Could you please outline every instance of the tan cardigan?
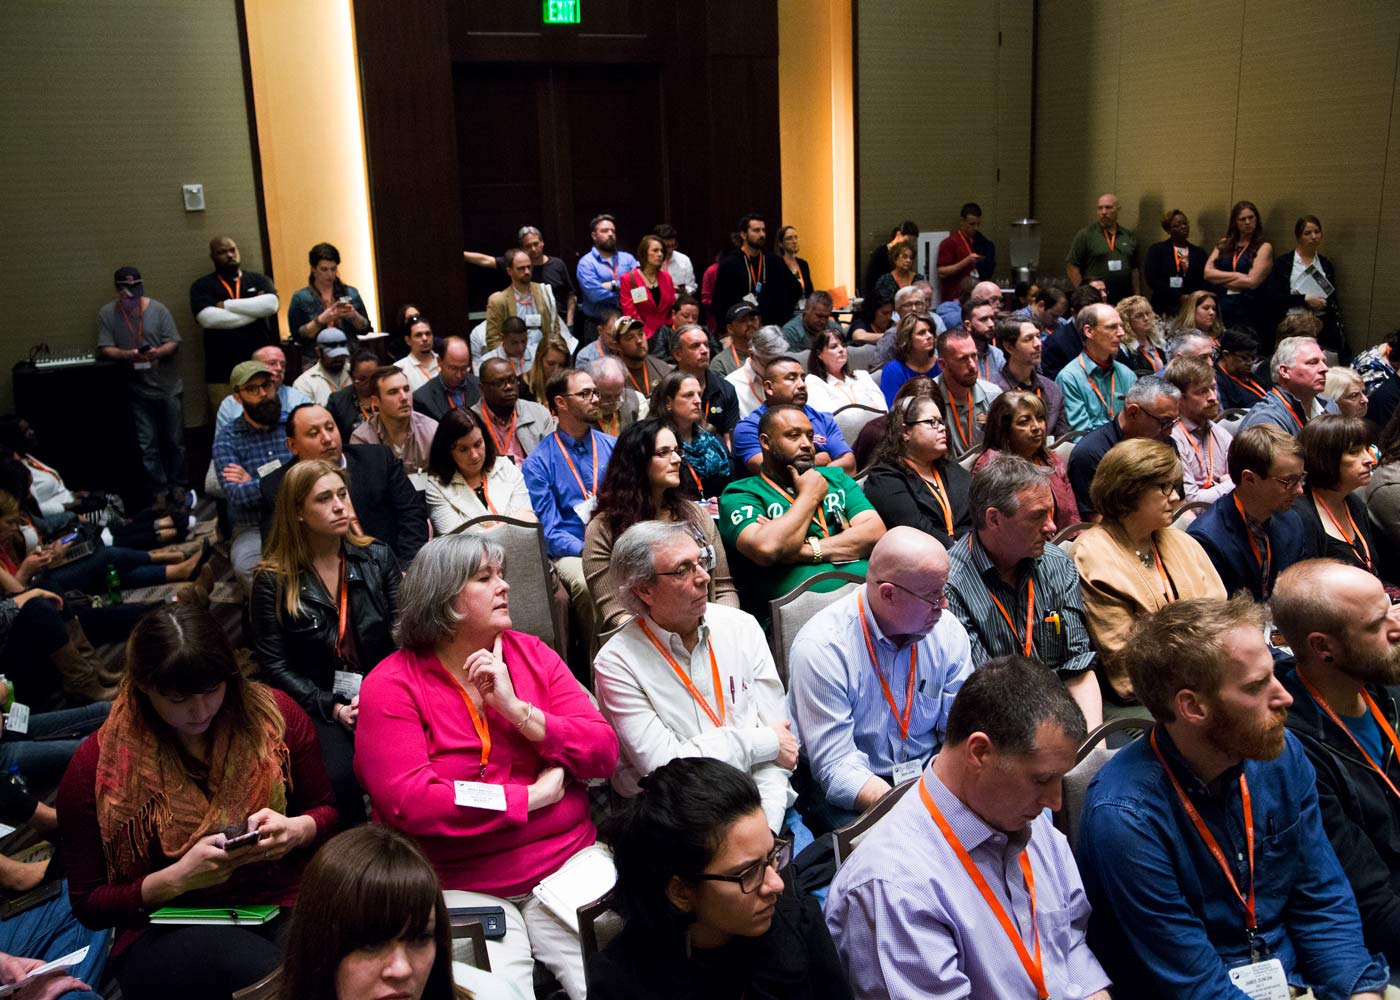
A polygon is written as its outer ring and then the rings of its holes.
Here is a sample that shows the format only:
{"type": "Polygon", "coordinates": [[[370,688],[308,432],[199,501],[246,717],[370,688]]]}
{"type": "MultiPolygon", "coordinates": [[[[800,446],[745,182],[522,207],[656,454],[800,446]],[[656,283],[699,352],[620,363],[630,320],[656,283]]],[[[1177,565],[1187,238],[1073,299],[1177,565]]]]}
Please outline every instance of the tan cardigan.
{"type": "MultiPolygon", "coordinates": [[[[619,600],[616,586],[609,571],[611,551],[615,540],[609,518],[599,515],[591,519],[586,529],[582,557],[584,573],[596,610],[599,634],[622,625],[629,613],[619,600]]],[[[698,520],[707,541],[714,549],[717,562],[712,572],[709,586],[711,602],[739,609],[738,595],[730,574],[725,552],[712,517],[700,509],[698,520]]]]}
{"type": "MultiPolygon", "coordinates": [[[[486,346],[489,351],[499,346],[501,339],[501,327],[506,319],[517,314],[513,290],[508,287],[489,296],[486,311],[486,346]]],[[[540,313],[542,337],[557,336],[557,312],[550,288],[533,281],[530,286],[536,309],[540,313]]]]}
{"type": "MultiPolygon", "coordinates": [[[[1132,699],[1133,687],[1117,653],[1123,648],[1132,625],[1140,617],[1169,603],[1155,568],[1143,568],[1125,531],[1115,522],[1106,521],[1081,533],[1072,546],[1072,555],[1081,579],[1081,592],[1090,634],[1099,653],[1103,675],[1119,698],[1132,699]]],[[[1155,531],[1153,538],[1168,576],[1175,586],[1178,599],[1203,598],[1227,599],[1225,588],[1204,549],[1185,532],[1171,527],[1155,531]]]]}

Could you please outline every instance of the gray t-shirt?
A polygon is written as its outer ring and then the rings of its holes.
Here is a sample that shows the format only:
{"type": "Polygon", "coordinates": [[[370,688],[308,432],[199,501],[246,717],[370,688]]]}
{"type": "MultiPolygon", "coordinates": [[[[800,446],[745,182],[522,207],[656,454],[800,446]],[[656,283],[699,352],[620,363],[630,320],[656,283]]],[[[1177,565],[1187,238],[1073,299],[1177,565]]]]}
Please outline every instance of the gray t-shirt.
{"type": "MultiPolygon", "coordinates": [[[[98,346],[130,350],[142,345],[157,348],[168,343],[179,343],[181,339],[172,316],[168,309],[158,301],[150,298],[140,322],[131,325],[119,310],[115,300],[104,305],[99,312],[98,346]]],[[[148,398],[161,398],[184,391],[176,354],[165,357],[133,362],[121,362],[129,368],[129,389],[133,394],[148,398]]]]}

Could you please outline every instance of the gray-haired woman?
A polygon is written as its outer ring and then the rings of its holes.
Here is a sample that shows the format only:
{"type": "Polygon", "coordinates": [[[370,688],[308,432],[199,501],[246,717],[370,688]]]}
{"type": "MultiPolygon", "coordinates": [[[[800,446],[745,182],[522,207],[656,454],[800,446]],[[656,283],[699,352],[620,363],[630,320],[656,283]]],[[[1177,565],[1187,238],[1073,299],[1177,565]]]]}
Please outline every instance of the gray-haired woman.
{"type": "Polygon", "coordinates": [[[579,937],[531,893],[536,886],[596,841],[584,779],[611,777],[618,759],[618,739],[560,658],[538,638],[511,630],[504,553],[497,543],[473,534],[438,537],[423,547],[408,568],[402,583],[395,635],[402,649],[379,664],[363,684],[356,739],[355,772],[372,799],[374,819],[414,837],[432,862],[453,906],[502,906],[508,930],[503,940],[489,942],[492,967],[531,994],[533,959],[543,961],[575,1000],[585,995],[579,937]]]}

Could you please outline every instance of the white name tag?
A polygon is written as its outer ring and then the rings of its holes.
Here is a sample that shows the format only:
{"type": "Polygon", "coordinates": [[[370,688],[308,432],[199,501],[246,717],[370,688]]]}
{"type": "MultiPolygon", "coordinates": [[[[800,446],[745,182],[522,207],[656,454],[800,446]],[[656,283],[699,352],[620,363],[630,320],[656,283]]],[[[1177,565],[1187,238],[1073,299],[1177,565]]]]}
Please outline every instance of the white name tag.
{"type": "Polygon", "coordinates": [[[895,764],[892,773],[892,781],[895,786],[899,786],[919,777],[923,770],[923,765],[918,759],[895,764]]]}
{"type": "Polygon", "coordinates": [[[1108,270],[1112,272],[1117,272],[1123,270],[1123,261],[1118,259],[1112,259],[1107,262],[1108,270]]]}
{"type": "Polygon", "coordinates": [[[256,471],[258,478],[263,478],[280,468],[283,462],[279,459],[274,459],[258,467],[256,471]]]}
{"type": "Polygon", "coordinates": [[[410,481],[416,490],[420,492],[426,491],[428,483],[428,478],[426,473],[418,472],[407,474],[410,481]]]}
{"type": "Polygon", "coordinates": [[[1178,289],[1184,287],[1184,280],[1182,276],[1179,275],[1169,276],[1169,288],[1178,289]]]}
{"type": "Polygon", "coordinates": [[[573,506],[573,510],[576,515],[583,524],[587,525],[591,519],[596,508],[596,496],[592,496],[573,506]]]}
{"type": "Polygon", "coordinates": [[[538,329],[541,325],[541,316],[537,313],[530,313],[525,316],[525,321],[528,329],[538,329]]]}
{"type": "Polygon", "coordinates": [[[353,699],[359,695],[363,679],[362,675],[351,671],[335,670],[333,684],[333,693],[348,698],[353,699]]]}
{"type": "Polygon", "coordinates": [[[151,362],[147,361],[139,361],[137,362],[133,362],[132,368],[136,371],[142,371],[151,369],[153,366],[151,362]]]}
{"type": "Polygon", "coordinates": [[[741,301],[749,305],[756,307],[758,306],[758,302],[756,296],[752,291],[742,297],[741,301]]]}
{"type": "Polygon", "coordinates": [[[645,302],[647,298],[647,289],[643,286],[638,286],[631,289],[631,299],[634,304],[639,304],[645,302]]]}
{"type": "Polygon", "coordinates": [[[29,706],[16,702],[11,705],[9,712],[5,716],[5,725],[8,730],[21,734],[27,733],[30,716],[29,706]]]}
{"type": "Polygon", "coordinates": [[[454,782],[455,805],[462,807],[478,808],[496,811],[505,811],[507,807],[504,785],[459,780],[454,782]]]}
{"type": "Polygon", "coordinates": [[[1254,1000],[1289,1000],[1290,992],[1285,973],[1280,960],[1276,958],[1243,966],[1229,970],[1229,977],[1233,985],[1254,1000]]]}

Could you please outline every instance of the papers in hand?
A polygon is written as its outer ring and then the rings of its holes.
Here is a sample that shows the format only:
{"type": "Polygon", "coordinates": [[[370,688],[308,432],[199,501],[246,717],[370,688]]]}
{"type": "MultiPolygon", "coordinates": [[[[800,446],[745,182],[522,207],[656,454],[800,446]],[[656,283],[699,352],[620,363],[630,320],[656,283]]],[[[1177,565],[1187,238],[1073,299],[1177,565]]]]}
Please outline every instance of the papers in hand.
{"type": "Polygon", "coordinates": [[[595,844],[577,853],[556,872],[545,879],[533,889],[533,895],[548,909],[577,933],[579,928],[577,912],[579,908],[598,899],[612,889],[616,882],[617,874],[611,854],[605,847],[595,844]]]}
{"type": "Polygon", "coordinates": [[[0,996],[9,995],[17,991],[34,979],[56,971],[70,969],[80,964],[86,957],[89,951],[89,947],[85,947],[47,963],[33,970],[20,980],[0,987],[0,996]]]}
{"type": "Polygon", "coordinates": [[[1327,298],[1335,292],[1335,288],[1326,277],[1319,266],[1315,262],[1306,267],[1294,285],[1293,291],[1297,294],[1307,297],[1327,298]]]}

